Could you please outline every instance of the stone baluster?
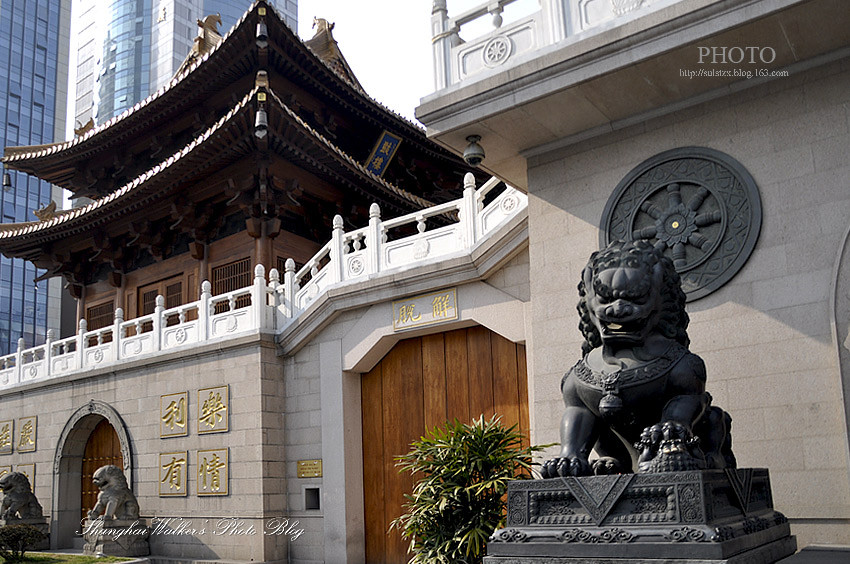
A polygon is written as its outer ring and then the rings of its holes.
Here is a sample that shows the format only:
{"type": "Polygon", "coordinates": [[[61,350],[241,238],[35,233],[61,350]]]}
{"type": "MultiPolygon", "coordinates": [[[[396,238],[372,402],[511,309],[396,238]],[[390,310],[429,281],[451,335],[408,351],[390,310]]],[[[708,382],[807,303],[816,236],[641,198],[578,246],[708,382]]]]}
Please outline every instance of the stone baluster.
{"type": "Polygon", "coordinates": [[[201,287],[201,292],[198,310],[198,322],[199,338],[202,342],[207,340],[210,334],[211,298],[211,283],[207,280],[203,280],[201,287]]]}
{"type": "Polygon", "coordinates": [[[557,43],[561,41],[571,34],[569,11],[570,13],[569,0],[541,0],[542,26],[545,31],[545,36],[544,41],[546,45],[557,43]]]}
{"type": "Polygon", "coordinates": [[[368,274],[375,274],[381,270],[381,266],[380,262],[382,243],[382,231],[380,206],[376,203],[372,203],[369,209],[369,224],[366,233],[366,245],[368,258],[367,262],[368,274]]]}
{"type": "Polygon", "coordinates": [[[270,317],[274,325],[273,329],[276,330],[280,329],[282,325],[279,318],[280,310],[280,296],[278,290],[281,286],[280,277],[280,273],[276,268],[272,268],[269,274],[269,283],[268,287],[272,297],[272,305],[275,313],[270,317]]]}
{"type": "Polygon", "coordinates": [[[155,309],[153,319],[153,333],[152,337],[153,341],[153,350],[157,351],[161,350],[162,336],[162,330],[164,326],[163,319],[163,313],[165,309],[165,298],[161,295],[157,295],[155,302],[155,309]]]}
{"type": "Polygon", "coordinates": [[[441,90],[447,87],[451,82],[451,45],[459,40],[458,30],[453,27],[448,16],[446,0],[434,0],[432,10],[431,22],[433,54],[434,90],[441,90]]]}
{"type": "Polygon", "coordinates": [[[15,383],[20,383],[23,379],[23,360],[24,340],[22,337],[18,339],[17,345],[16,356],[15,379],[15,383]]]}
{"type": "Polygon", "coordinates": [[[75,366],[78,370],[83,367],[84,351],[86,344],[85,335],[87,331],[87,322],[85,318],[79,320],[79,327],[77,337],[75,366]]]}
{"type": "Polygon", "coordinates": [[[121,357],[121,351],[120,342],[125,337],[121,325],[124,321],[124,313],[123,308],[119,307],[115,311],[114,319],[113,336],[112,344],[113,346],[113,358],[118,361],[121,357]]]}
{"type": "Polygon", "coordinates": [[[466,173],[464,177],[464,186],[463,197],[459,214],[463,236],[463,244],[464,248],[471,248],[476,242],[477,231],[476,226],[478,219],[475,185],[475,179],[473,173],[466,173]]]}
{"type": "Polygon", "coordinates": [[[295,279],[295,263],[292,258],[288,258],[285,262],[285,266],[283,286],[283,293],[282,314],[287,318],[292,318],[295,314],[295,306],[294,302],[297,285],[295,279]]]}
{"type": "Polygon", "coordinates": [[[328,267],[331,268],[331,283],[336,283],[342,281],[345,277],[343,269],[343,249],[344,239],[343,224],[344,226],[343,218],[338,214],[333,217],[333,226],[331,243],[330,248],[330,261],[328,267]]]}
{"type": "Polygon", "coordinates": [[[251,307],[253,311],[253,316],[254,328],[265,329],[264,322],[267,303],[266,294],[265,267],[261,264],[256,264],[254,271],[254,278],[251,290],[251,307]]]}
{"type": "Polygon", "coordinates": [[[46,339],[44,349],[45,372],[48,376],[52,373],[51,361],[53,354],[53,342],[55,337],[55,333],[52,329],[48,329],[46,333],[46,339]]]}

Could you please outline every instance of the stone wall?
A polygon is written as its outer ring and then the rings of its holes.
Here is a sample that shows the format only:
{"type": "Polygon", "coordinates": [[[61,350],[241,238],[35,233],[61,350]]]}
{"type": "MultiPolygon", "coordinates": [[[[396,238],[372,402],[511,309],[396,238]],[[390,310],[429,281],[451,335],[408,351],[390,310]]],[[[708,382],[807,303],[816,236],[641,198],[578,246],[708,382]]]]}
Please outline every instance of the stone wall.
{"type": "Polygon", "coordinates": [[[754,252],[741,271],[719,291],[689,304],[691,348],[706,361],[711,395],[732,414],[735,453],[741,466],[770,468],[776,507],[790,518],[801,547],[811,543],[849,543],[850,535],[850,489],[848,485],[847,422],[830,308],[835,266],[850,219],[850,129],[850,62],[846,59],[768,83],[529,159],[529,226],[532,309],[530,357],[534,371],[532,392],[536,443],[556,442],[562,409],[558,388],[562,375],[580,356],[576,285],[589,254],[598,247],[598,228],[604,207],[615,186],[632,168],[661,151],[686,146],[706,146],[729,154],[749,170],[759,187],[764,211],[762,230],[754,252]]]}
{"type": "MultiPolygon", "coordinates": [[[[176,558],[247,560],[277,560],[286,559],[288,535],[264,535],[263,530],[270,518],[286,516],[283,470],[283,401],[281,367],[270,337],[253,336],[234,339],[229,343],[200,347],[188,354],[176,352],[147,365],[138,361],[109,371],[93,372],[71,378],[59,378],[0,397],[0,409],[5,420],[37,414],[37,450],[32,453],[15,453],[0,457],[0,465],[36,464],[35,492],[47,513],[66,510],[71,525],[53,520],[51,527],[77,530],[79,498],[65,492],[72,480],[80,481],[78,475],[55,479],[54,470],[59,440],[71,417],[93,400],[112,408],[130,441],[133,490],[138,499],[142,515],[152,526],[165,522],[151,538],[151,547],[154,554],[176,558]],[[198,496],[197,450],[228,447],[230,465],[229,496],[198,496]],[[199,435],[197,423],[200,410],[198,389],[229,385],[229,432],[199,435]],[[159,453],[188,451],[187,497],[159,497],[159,453]],[[188,437],[160,438],[160,395],[188,391],[188,437]],[[252,526],[256,534],[247,533],[252,526]]],[[[81,451],[86,440],[72,439],[80,444],[64,446],[81,451]]]]}

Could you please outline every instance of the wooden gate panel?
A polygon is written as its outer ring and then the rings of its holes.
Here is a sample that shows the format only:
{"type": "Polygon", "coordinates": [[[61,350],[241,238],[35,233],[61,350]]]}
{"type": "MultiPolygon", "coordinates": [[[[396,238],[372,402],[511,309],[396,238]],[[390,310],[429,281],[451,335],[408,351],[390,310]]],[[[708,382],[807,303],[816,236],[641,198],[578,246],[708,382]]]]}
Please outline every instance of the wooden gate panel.
{"type": "Polygon", "coordinates": [[[519,406],[521,406],[518,381],[517,348],[515,344],[493,333],[491,340],[491,356],[492,360],[494,411],[500,415],[505,426],[520,425],[519,406]],[[501,375],[499,378],[494,375],[501,375]]]}
{"type": "Polygon", "coordinates": [[[467,423],[483,415],[488,418],[497,412],[507,426],[519,423],[523,433],[528,434],[528,409],[525,349],[482,327],[474,327],[400,341],[373,370],[363,376],[361,385],[362,407],[366,548],[366,562],[378,564],[402,564],[408,560],[407,545],[398,531],[387,532],[389,523],[403,512],[404,494],[412,491],[413,477],[408,473],[399,474],[394,457],[407,453],[411,443],[433,428],[456,418],[467,423]]]}
{"type": "Polygon", "coordinates": [[[446,374],[445,341],[443,334],[437,334],[422,337],[422,361],[424,400],[424,430],[431,430],[435,427],[444,425],[447,418],[447,395],[446,374]]]}
{"type": "Polygon", "coordinates": [[[117,434],[111,424],[105,418],[92,431],[85,446],[82,464],[81,491],[81,518],[86,518],[88,511],[95,506],[99,491],[92,481],[93,474],[99,468],[106,465],[115,465],[123,470],[123,457],[121,453],[120,443],[117,434]]]}
{"type": "MultiPolygon", "coordinates": [[[[380,363],[362,377],[361,392],[363,400],[362,421],[363,457],[368,463],[364,464],[364,499],[365,527],[368,532],[385,528],[385,499],[384,468],[383,411],[380,407],[383,403],[382,392],[382,363],[380,363]]],[[[366,554],[380,555],[385,553],[385,543],[386,535],[366,534],[366,554]]]]}
{"type": "Polygon", "coordinates": [[[476,420],[483,415],[488,420],[494,413],[493,378],[493,361],[491,347],[490,331],[483,327],[474,327],[467,330],[469,373],[469,417],[476,420]]]}
{"type": "Polygon", "coordinates": [[[470,420],[469,405],[469,391],[468,374],[469,370],[466,329],[444,333],[445,343],[446,382],[447,406],[447,420],[451,421],[455,419],[466,421],[470,420]]]}

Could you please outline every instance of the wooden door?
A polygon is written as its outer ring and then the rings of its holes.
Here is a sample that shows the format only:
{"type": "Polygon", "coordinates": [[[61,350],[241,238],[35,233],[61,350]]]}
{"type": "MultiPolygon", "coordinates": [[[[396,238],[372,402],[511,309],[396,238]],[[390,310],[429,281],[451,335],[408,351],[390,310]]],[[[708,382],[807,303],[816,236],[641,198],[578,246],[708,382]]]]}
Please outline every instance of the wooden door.
{"type": "Polygon", "coordinates": [[[403,494],[412,492],[412,478],[409,473],[399,474],[394,457],[408,452],[410,443],[420,438],[426,431],[456,418],[468,423],[482,415],[487,419],[497,412],[506,426],[517,424],[526,436],[529,429],[525,347],[511,342],[482,326],[400,341],[361,381],[366,539],[366,562],[378,564],[402,564],[408,562],[407,541],[403,540],[397,530],[388,532],[389,523],[402,513],[403,494]]]}
{"type": "Polygon", "coordinates": [[[94,429],[90,435],[85,447],[82,465],[81,492],[81,504],[82,518],[86,518],[88,511],[95,506],[99,490],[92,482],[92,478],[95,471],[102,466],[112,464],[122,469],[124,468],[119,439],[114,429],[108,421],[104,419],[94,429]]]}

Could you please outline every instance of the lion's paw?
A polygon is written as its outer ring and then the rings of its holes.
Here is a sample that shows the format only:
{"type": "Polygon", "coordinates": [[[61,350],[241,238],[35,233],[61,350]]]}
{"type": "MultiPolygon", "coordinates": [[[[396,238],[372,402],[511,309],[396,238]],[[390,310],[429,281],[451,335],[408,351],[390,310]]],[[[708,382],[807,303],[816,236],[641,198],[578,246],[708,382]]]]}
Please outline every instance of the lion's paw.
{"type": "Polygon", "coordinates": [[[648,427],[642,432],[639,442],[634,445],[640,452],[638,471],[644,473],[692,470],[705,468],[705,462],[704,457],[699,449],[699,440],[688,427],[675,421],[667,421],[648,427]]]}
{"type": "Polygon", "coordinates": [[[550,459],[544,463],[541,472],[542,478],[549,478],[590,475],[593,473],[587,458],[577,456],[572,457],[562,457],[550,459]]]}
{"type": "Polygon", "coordinates": [[[628,473],[632,472],[630,468],[623,465],[620,460],[612,457],[600,457],[592,462],[591,465],[594,475],[610,475],[628,473]]]}

